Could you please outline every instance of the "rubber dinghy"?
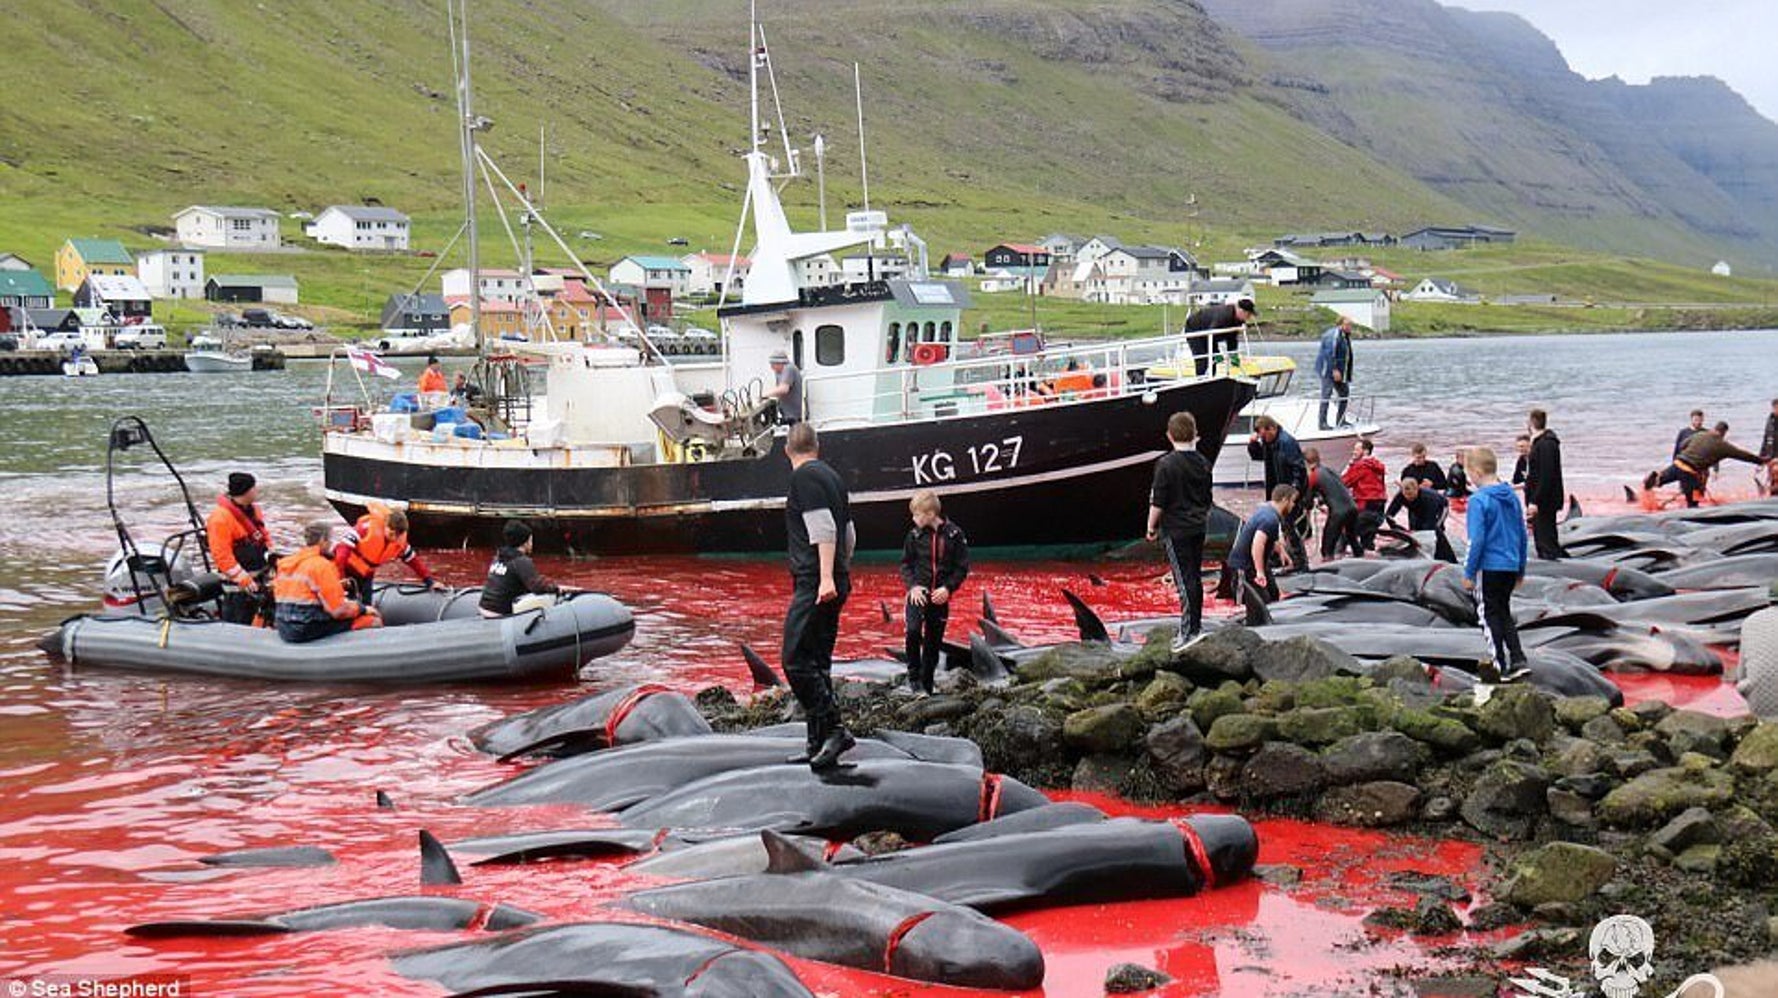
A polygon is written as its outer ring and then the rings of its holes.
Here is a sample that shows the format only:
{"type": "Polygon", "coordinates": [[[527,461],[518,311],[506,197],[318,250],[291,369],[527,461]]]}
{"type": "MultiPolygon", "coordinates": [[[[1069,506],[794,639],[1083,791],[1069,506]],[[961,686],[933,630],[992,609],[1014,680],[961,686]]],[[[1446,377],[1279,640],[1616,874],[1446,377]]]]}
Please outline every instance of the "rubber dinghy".
{"type": "Polygon", "coordinates": [[[84,615],[68,620],[44,641],[44,650],[72,665],[282,681],[359,682],[419,685],[452,682],[489,682],[569,674],[592,661],[620,650],[632,639],[635,625],[629,609],[612,597],[596,593],[569,593],[554,605],[493,620],[474,614],[475,601],[421,593],[398,594],[384,589],[375,601],[384,608],[395,602],[434,599],[453,608],[442,615],[417,606],[388,613],[391,621],[404,618],[415,622],[345,633],[302,644],[285,643],[273,630],[202,619],[161,619],[140,615],[84,615]]]}

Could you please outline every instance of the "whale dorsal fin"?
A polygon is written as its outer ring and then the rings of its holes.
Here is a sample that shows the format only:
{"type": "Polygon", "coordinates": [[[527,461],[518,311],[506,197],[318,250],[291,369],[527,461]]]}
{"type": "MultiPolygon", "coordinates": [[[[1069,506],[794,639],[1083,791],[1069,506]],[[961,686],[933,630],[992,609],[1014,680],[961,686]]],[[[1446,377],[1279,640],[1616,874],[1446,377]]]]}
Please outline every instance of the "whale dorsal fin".
{"type": "Polygon", "coordinates": [[[421,858],[421,883],[428,886],[461,884],[463,879],[442,843],[428,831],[422,829],[419,833],[419,839],[421,858]]]}
{"type": "Polygon", "coordinates": [[[1073,610],[1080,641],[1088,643],[1110,643],[1110,635],[1101,618],[1085,601],[1068,589],[1063,589],[1062,594],[1073,610]]]}
{"type": "Polygon", "coordinates": [[[760,833],[768,857],[767,874],[786,874],[808,872],[822,869],[826,865],[820,856],[789,837],[768,828],[760,833]]]}
{"type": "Polygon", "coordinates": [[[740,647],[744,658],[747,663],[754,686],[766,688],[780,686],[781,682],[777,675],[767,662],[746,643],[742,643],[740,647]]]}

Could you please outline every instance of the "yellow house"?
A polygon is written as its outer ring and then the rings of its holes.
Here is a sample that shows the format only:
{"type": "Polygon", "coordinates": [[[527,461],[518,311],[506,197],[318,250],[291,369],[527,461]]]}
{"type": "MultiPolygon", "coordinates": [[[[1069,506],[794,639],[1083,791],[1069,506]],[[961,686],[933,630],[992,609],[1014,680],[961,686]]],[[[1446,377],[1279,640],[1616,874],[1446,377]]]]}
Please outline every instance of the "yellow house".
{"type": "Polygon", "coordinates": [[[56,287],[62,290],[73,291],[79,288],[90,275],[135,276],[135,264],[133,256],[116,240],[69,238],[55,255],[56,287]]]}
{"type": "MultiPolygon", "coordinates": [[[[483,338],[523,337],[526,326],[524,314],[518,304],[508,301],[483,299],[480,310],[481,334],[483,338]]],[[[450,303],[450,320],[452,328],[468,327],[470,323],[470,304],[467,300],[450,303]]]]}

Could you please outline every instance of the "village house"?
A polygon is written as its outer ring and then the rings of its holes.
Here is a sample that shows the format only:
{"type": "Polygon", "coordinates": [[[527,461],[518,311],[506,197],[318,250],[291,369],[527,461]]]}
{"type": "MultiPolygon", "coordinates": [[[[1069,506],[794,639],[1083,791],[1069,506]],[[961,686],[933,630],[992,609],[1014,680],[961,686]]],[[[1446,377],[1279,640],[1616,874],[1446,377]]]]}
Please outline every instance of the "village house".
{"type": "Polygon", "coordinates": [[[1273,240],[1273,246],[1280,248],[1316,248],[1354,246],[1390,246],[1396,244],[1396,239],[1387,233],[1379,232],[1342,231],[1304,234],[1287,234],[1273,240]]]}
{"type": "Polygon", "coordinates": [[[1120,246],[1083,266],[1090,268],[1084,273],[1077,269],[1076,275],[1083,299],[1114,304],[1135,304],[1177,301],[1183,303],[1187,286],[1202,273],[1188,253],[1174,248],[1147,246],[1120,246]]]}
{"type": "Polygon", "coordinates": [[[213,275],[206,280],[204,296],[207,300],[219,302],[286,304],[293,305],[298,304],[298,283],[295,277],[288,275],[213,275]]]}
{"type": "Polygon", "coordinates": [[[400,211],[378,206],[330,205],[304,226],[305,235],[323,244],[338,246],[349,250],[404,251],[409,248],[409,217],[400,211]]]}
{"type": "Polygon", "coordinates": [[[48,309],[54,305],[54,290],[42,275],[31,269],[17,270],[0,269],[0,308],[48,309]]]}
{"type": "Polygon", "coordinates": [[[744,256],[700,252],[681,257],[681,262],[688,268],[687,293],[694,295],[721,295],[727,292],[732,296],[737,294],[745,287],[745,280],[750,268],[750,259],[744,256]]]}
{"type": "Polygon", "coordinates": [[[1711,273],[1716,276],[1723,277],[1728,277],[1732,276],[1732,267],[1727,261],[1719,260],[1711,267],[1711,273]]]}
{"type": "Polygon", "coordinates": [[[839,264],[831,254],[819,254],[796,262],[797,278],[800,285],[808,287],[824,287],[840,283],[841,271],[839,264]]]}
{"type": "Polygon", "coordinates": [[[1305,258],[1287,249],[1272,248],[1249,253],[1250,262],[1256,266],[1260,275],[1266,276],[1274,286],[1313,285],[1320,281],[1324,268],[1322,263],[1305,258]]]}
{"type": "Polygon", "coordinates": [[[177,240],[182,246],[245,251],[275,250],[281,246],[278,212],[269,209],[245,207],[191,206],[173,215],[177,240]]]}
{"type": "Polygon", "coordinates": [[[1467,248],[1478,244],[1501,243],[1514,243],[1517,234],[1512,230],[1479,225],[1460,226],[1432,226],[1418,229],[1403,235],[1399,240],[1400,246],[1427,251],[1436,251],[1467,248]]]}
{"type": "Polygon", "coordinates": [[[1075,261],[1077,252],[1082,241],[1066,233],[1051,233],[1036,244],[1049,253],[1052,263],[1064,265],[1071,264],[1075,261]]]}
{"type": "Polygon", "coordinates": [[[1453,281],[1427,277],[1402,297],[1408,300],[1417,301],[1459,303],[1479,303],[1482,297],[1478,292],[1462,286],[1453,281]]]}
{"type": "MultiPolygon", "coordinates": [[[[482,300],[479,307],[480,325],[480,337],[487,338],[523,339],[527,337],[525,315],[519,304],[515,300],[482,300]]],[[[471,305],[467,300],[450,303],[450,322],[453,329],[470,329],[471,305]]]]}
{"type": "Polygon", "coordinates": [[[1252,299],[1254,295],[1254,285],[1250,279],[1227,278],[1192,281],[1186,288],[1184,303],[1195,308],[1235,303],[1243,299],[1252,299]]]}
{"type": "Polygon", "coordinates": [[[1075,253],[1075,262],[1080,263],[1088,263],[1097,261],[1113,250],[1120,248],[1124,245],[1117,237],[1106,235],[1095,235],[1077,247],[1075,253]]]}
{"type": "Polygon", "coordinates": [[[82,324],[79,314],[74,309],[18,307],[0,308],[0,332],[30,332],[40,334],[60,332],[80,332],[82,324]]]}
{"type": "Polygon", "coordinates": [[[127,276],[134,274],[134,257],[116,240],[70,238],[58,249],[55,259],[56,289],[73,292],[90,276],[95,275],[127,276]]]}
{"type": "Polygon", "coordinates": [[[1320,288],[1336,290],[1366,289],[1371,287],[1371,279],[1369,275],[1353,270],[1331,270],[1324,270],[1315,283],[1320,288]]]}
{"type": "Polygon", "coordinates": [[[670,257],[639,255],[625,257],[610,268],[609,277],[612,282],[631,285],[646,290],[667,290],[672,297],[680,297],[686,294],[691,270],[685,263],[670,257]]]}
{"type": "Polygon", "coordinates": [[[841,259],[842,283],[848,284],[905,278],[911,269],[908,258],[896,254],[878,253],[874,254],[858,253],[845,256],[841,259]]]}
{"type": "Polygon", "coordinates": [[[1318,292],[1309,299],[1313,305],[1328,309],[1340,316],[1348,318],[1356,325],[1381,333],[1389,332],[1391,320],[1391,303],[1387,293],[1373,288],[1326,290],[1318,292]]]}
{"type": "Polygon", "coordinates": [[[1046,269],[1051,261],[1049,251],[1038,245],[1014,243],[1001,243],[987,250],[984,255],[984,266],[990,270],[1004,269],[1012,273],[1028,275],[1028,271],[1046,269]]]}
{"type": "Polygon", "coordinates": [[[974,261],[968,254],[950,253],[941,260],[939,266],[939,273],[945,277],[954,278],[966,278],[972,276],[974,272],[974,261]]]}
{"type": "Polygon", "coordinates": [[[0,252],[0,271],[34,271],[36,267],[27,260],[15,254],[8,252],[0,252]]]}
{"type": "Polygon", "coordinates": [[[198,249],[158,249],[136,254],[137,275],[152,296],[158,299],[177,298],[203,298],[205,282],[204,253],[198,249]]]}
{"type": "MultiPolygon", "coordinates": [[[[514,269],[490,269],[484,268],[479,271],[479,296],[485,300],[516,301],[527,294],[528,282],[523,274],[514,269]]],[[[441,295],[448,302],[466,300],[472,295],[469,268],[456,268],[441,274],[441,295]]]]}
{"type": "Polygon", "coordinates": [[[381,328],[388,332],[414,332],[424,334],[446,333],[450,325],[449,311],[442,296],[423,293],[400,293],[389,296],[381,313],[381,328]]]}
{"type": "Polygon", "coordinates": [[[76,308],[102,310],[116,321],[126,323],[132,320],[145,320],[152,317],[152,295],[135,275],[94,274],[89,276],[73,294],[73,303],[76,308]]]}

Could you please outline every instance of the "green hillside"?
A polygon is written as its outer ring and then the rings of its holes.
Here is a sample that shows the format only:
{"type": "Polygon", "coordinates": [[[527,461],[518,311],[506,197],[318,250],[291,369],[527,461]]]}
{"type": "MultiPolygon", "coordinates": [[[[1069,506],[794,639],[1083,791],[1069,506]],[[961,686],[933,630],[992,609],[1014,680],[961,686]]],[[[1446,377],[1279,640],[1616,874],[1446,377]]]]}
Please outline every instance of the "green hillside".
{"type": "MultiPolygon", "coordinates": [[[[793,136],[804,148],[817,130],[827,135],[830,214],[862,202],[851,77],[855,59],[864,79],[872,205],[917,225],[937,256],[1059,230],[1186,244],[1217,260],[1282,231],[1341,226],[1396,230],[1477,213],[1311,122],[1276,84],[1273,58],[1225,32],[1189,0],[992,0],[980,3],[769,0],[761,5],[793,136]]],[[[460,191],[443,5],[415,0],[10,0],[9,98],[0,104],[0,246],[44,266],[68,235],[116,236],[134,249],[156,245],[173,212],[191,203],[258,204],[289,212],[374,198],[415,216],[415,249],[441,249],[458,224],[460,191]]],[[[478,110],[498,123],[486,144],[517,181],[535,178],[542,128],[548,212],[581,257],[600,267],[631,251],[662,251],[669,236],[725,253],[735,236],[746,134],[746,5],[737,0],[477,0],[470,14],[478,110]]],[[[319,318],[364,324],[386,294],[414,283],[435,261],[417,256],[366,256],[313,248],[297,254],[210,257],[209,272],[295,272],[319,318]]],[[[1661,233],[1647,252],[1700,251],[1703,239],[1628,216],[1596,223],[1661,233]]],[[[812,226],[816,212],[813,182],[785,191],[795,222],[812,226]]],[[[510,261],[499,226],[491,219],[483,230],[488,261],[510,261]]],[[[1607,277],[1634,266],[1563,252],[1607,277]]],[[[1630,284],[1598,289],[1594,297],[1637,300],[1630,284]]],[[[299,223],[285,221],[286,239],[301,246],[299,223]]],[[[1536,255],[1500,267],[1550,263],[1536,255]]],[[[1752,290],[1716,300],[1756,300],[1752,290]]]]}

